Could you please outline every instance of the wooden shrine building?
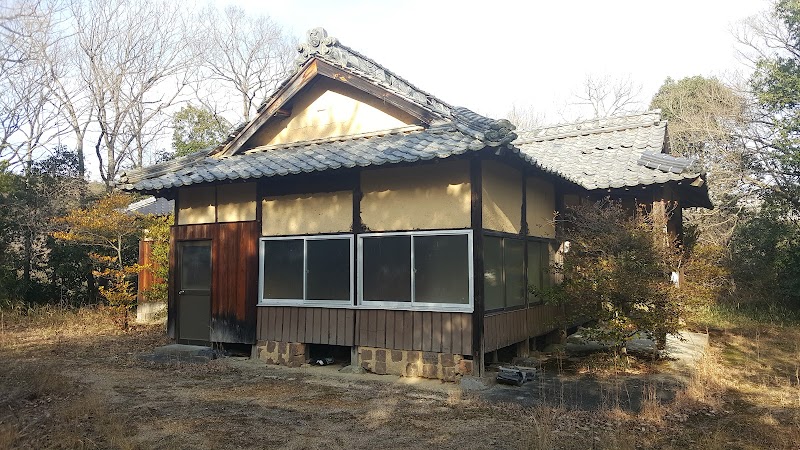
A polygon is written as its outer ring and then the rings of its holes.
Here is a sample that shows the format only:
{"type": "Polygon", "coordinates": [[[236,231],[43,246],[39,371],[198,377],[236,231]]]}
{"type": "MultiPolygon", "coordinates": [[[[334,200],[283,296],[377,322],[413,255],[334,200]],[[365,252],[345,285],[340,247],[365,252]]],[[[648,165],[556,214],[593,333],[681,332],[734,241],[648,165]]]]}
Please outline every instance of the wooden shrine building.
{"type": "Polygon", "coordinates": [[[668,155],[667,126],[657,111],[519,132],[506,120],[495,120],[449,104],[421,90],[373,60],[338,42],[322,29],[314,29],[300,48],[296,71],[261,106],[256,117],[233,132],[227,141],[215,148],[123,175],[121,188],[175,200],[175,224],[172,228],[168,332],[177,342],[251,345],[255,356],[272,363],[296,365],[305,361],[309,353],[349,349],[354,362],[374,372],[453,379],[460,374],[482,371],[484,355],[511,345],[527,347],[531,339],[557,330],[559,310],[530,295],[528,287],[552,283],[548,268],[560,248],[553,217],[566,203],[607,196],[656,205],[674,201],[678,206],[669,222],[672,232],[680,234],[681,207],[710,207],[703,174],[688,160],[668,155]]]}

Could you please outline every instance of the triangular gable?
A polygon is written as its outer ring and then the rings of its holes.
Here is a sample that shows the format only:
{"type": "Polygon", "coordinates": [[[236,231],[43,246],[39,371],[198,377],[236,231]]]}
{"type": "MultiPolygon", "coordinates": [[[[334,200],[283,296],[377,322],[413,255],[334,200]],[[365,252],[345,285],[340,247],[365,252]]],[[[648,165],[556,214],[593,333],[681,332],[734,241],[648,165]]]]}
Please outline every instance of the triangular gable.
{"type": "Polygon", "coordinates": [[[287,102],[282,115],[272,115],[253,136],[246,141],[243,149],[269,145],[274,145],[344,136],[357,135],[423,124],[420,120],[399,108],[386,103],[374,96],[345,83],[325,77],[318,76],[287,102]]]}
{"type": "MultiPolygon", "coordinates": [[[[404,123],[424,126],[450,120],[450,106],[421,91],[370,60],[339,44],[320,29],[309,31],[309,43],[303,44],[305,49],[299,62],[297,72],[285,81],[277,90],[259,109],[258,115],[237,132],[235,136],[215,153],[219,157],[229,156],[243,152],[257,145],[265,145],[281,134],[276,129],[287,125],[286,119],[299,114],[291,107],[300,100],[297,96],[307,94],[316,85],[321,84],[333,87],[332,91],[358,101],[371,108],[375,109],[404,123]],[[313,33],[323,33],[325,38],[321,41],[313,37],[313,33]],[[336,46],[332,49],[327,45],[336,46]],[[311,47],[315,42],[317,47],[311,47]]],[[[371,128],[392,123],[387,121],[365,125],[365,131],[378,131],[371,128]]],[[[370,114],[373,121],[377,114],[370,114]]],[[[289,138],[284,136],[279,139],[289,138]]]]}

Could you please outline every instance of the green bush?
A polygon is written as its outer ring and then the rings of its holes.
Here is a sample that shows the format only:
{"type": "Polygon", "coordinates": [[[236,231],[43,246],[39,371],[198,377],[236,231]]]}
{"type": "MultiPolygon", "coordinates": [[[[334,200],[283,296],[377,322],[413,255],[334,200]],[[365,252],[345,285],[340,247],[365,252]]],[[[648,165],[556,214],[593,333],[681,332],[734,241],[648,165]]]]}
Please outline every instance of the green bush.
{"type": "Polygon", "coordinates": [[[621,347],[639,331],[650,333],[662,344],[664,335],[678,332],[683,307],[669,278],[679,265],[681,257],[679,249],[663,232],[663,220],[651,220],[654,216],[641,207],[632,214],[616,202],[607,200],[596,203],[568,208],[563,217],[563,238],[570,243],[563,257],[563,263],[553,268],[562,282],[552,288],[546,296],[553,302],[566,304],[570,315],[566,320],[597,319],[597,324],[583,332],[585,337],[621,347]]]}

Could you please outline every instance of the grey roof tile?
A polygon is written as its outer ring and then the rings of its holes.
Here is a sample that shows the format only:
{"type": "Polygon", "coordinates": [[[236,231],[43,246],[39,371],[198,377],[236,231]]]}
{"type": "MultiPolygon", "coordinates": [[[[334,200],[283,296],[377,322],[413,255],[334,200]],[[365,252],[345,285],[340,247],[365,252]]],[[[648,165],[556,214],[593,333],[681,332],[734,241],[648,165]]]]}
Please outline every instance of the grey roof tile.
{"type": "Polygon", "coordinates": [[[345,167],[380,165],[443,158],[473,150],[472,146],[474,139],[455,129],[443,132],[439,131],[432,133],[427,130],[387,133],[372,137],[362,137],[347,140],[337,139],[322,143],[316,142],[304,145],[293,144],[252,149],[248,153],[222,158],[209,157],[192,159],[189,166],[166,172],[163,167],[153,166],[145,169],[150,173],[133,173],[122,178],[121,187],[127,190],[148,192],[207,182],[201,174],[213,177],[215,181],[245,179],[259,177],[282,176],[304,172],[333,170],[345,167]]]}
{"type": "Polygon", "coordinates": [[[657,184],[696,178],[701,175],[701,170],[684,158],[677,158],[664,153],[667,123],[661,119],[658,110],[641,114],[601,119],[579,123],[562,125],[518,132],[519,138],[513,142],[521,151],[542,168],[590,190],[657,184]]]}
{"type": "MultiPolygon", "coordinates": [[[[126,190],[153,192],[204,182],[268,177],[319,171],[445,158],[489,147],[507,147],[530,164],[555,174],[588,190],[653,184],[699,177],[702,171],[690,161],[664,154],[667,125],[658,111],[520,131],[507,121],[488,118],[465,108],[452,106],[419,89],[372,60],[328,37],[323,29],[309,32],[309,43],[301,44],[298,68],[313,58],[318,58],[347,70],[434,113],[439,118],[426,129],[398,130],[365,136],[337,138],[239,150],[233,155],[218,155],[219,150],[243,131],[247,124],[240,124],[220,146],[158,165],[123,174],[118,185],[126,190]]],[[[262,105],[258,111],[282,93],[288,79],[262,105]]]]}
{"type": "Polygon", "coordinates": [[[129,213],[135,213],[147,215],[149,214],[156,215],[165,215],[172,214],[174,210],[174,201],[159,197],[151,196],[133,203],[128,206],[125,211],[129,213]]]}

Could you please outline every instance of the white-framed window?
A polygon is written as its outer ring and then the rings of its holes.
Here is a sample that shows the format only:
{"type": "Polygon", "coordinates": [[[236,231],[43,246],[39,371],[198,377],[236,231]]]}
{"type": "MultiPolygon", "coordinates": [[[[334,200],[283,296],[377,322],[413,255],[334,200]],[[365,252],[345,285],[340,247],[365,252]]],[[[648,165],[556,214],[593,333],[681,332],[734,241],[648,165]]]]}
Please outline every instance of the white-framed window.
{"type": "Polygon", "coordinates": [[[348,307],[353,305],[353,260],[354,248],[353,235],[317,235],[313,236],[261,237],[260,242],[259,305],[297,305],[336,307],[348,307]]]}
{"type": "Polygon", "coordinates": [[[542,290],[549,288],[553,285],[551,266],[553,249],[552,245],[549,241],[541,240],[528,240],[528,264],[527,268],[528,292],[528,302],[530,305],[543,303],[543,299],[537,293],[542,290]]]}
{"type": "Polygon", "coordinates": [[[473,312],[473,286],[472,232],[468,230],[438,230],[432,231],[369,233],[358,235],[358,305],[373,308],[439,311],[473,312]]]}
{"type": "Polygon", "coordinates": [[[518,238],[484,235],[484,294],[486,311],[492,311],[524,307],[526,299],[526,287],[524,281],[524,260],[525,244],[524,240],[518,238]]]}

